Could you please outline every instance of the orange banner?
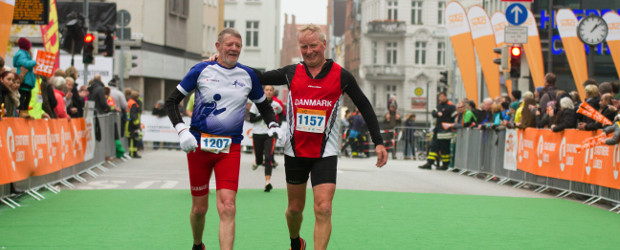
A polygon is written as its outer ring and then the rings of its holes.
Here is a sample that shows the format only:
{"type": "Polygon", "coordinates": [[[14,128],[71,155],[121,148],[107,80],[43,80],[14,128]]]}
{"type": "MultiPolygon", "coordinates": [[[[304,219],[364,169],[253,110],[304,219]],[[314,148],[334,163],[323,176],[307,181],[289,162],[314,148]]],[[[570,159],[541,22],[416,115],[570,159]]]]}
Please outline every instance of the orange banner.
{"type": "MultiPolygon", "coordinates": [[[[497,12],[494,13],[491,17],[491,23],[495,37],[496,47],[502,47],[505,43],[504,36],[505,28],[508,24],[507,20],[503,12],[497,12]]],[[[512,80],[509,78],[504,78],[504,80],[508,93],[512,93],[512,80]]],[[[501,57],[499,54],[497,58],[501,57]]],[[[510,67],[509,63],[507,66],[510,67]]]]}
{"type": "Polygon", "coordinates": [[[602,16],[606,22],[608,26],[608,34],[606,39],[613,61],[615,65],[616,71],[620,78],[620,16],[615,12],[611,11],[602,16]]]}
{"type": "Polygon", "coordinates": [[[456,58],[466,94],[468,99],[472,100],[477,103],[479,102],[478,91],[478,86],[476,68],[476,61],[470,28],[465,11],[462,5],[456,1],[452,1],[447,4],[445,13],[445,22],[449,34],[456,58]]]}
{"type": "Polygon", "coordinates": [[[39,50],[37,53],[36,59],[37,65],[34,67],[33,72],[35,74],[44,76],[48,77],[52,77],[54,73],[54,65],[56,65],[56,54],[49,52],[39,50]]]}
{"type": "Polygon", "coordinates": [[[87,127],[84,119],[51,119],[47,120],[41,119],[36,120],[19,118],[3,118],[0,122],[0,184],[3,184],[23,180],[31,176],[39,176],[49,174],[85,161],[87,144],[93,144],[88,140],[93,131],[87,127]]]}
{"type": "Polygon", "coordinates": [[[601,131],[581,131],[573,129],[568,129],[563,132],[555,133],[547,129],[529,128],[525,130],[518,130],[519,145],[517,154],[518,169],[537,175],[554,178],[593,184],[612,188],[620,189],[620,145],[611,146],[607,145],[599,145],[583,150],[578,150],[582,146],[584,139],[596,136],[601,131]]]}
{"type": "Polygon", "coordinates": [[[524,24],[521,25],[527,26],[528,30],[528,42],[523,46],[531,74],[532,79],[534,83],[535,87],[544,87],[544,75],[545,73],[543,60],[540,39],[536,20],[529,8],[527,8],[528,16],[524,24]]]}
{"type": "Polygon", "coordinates": [[[573,79],[580,96],[586,97],[584,89],[582,85],[588,78],[588,74],[587,63],[584,44],[579,39],[576,34],[576,31],[578,22],[576,17],[572,10],[568,9],[560,9],[556,15],[556,23],[565,51],[573,77],[573,79]]]}
{"type": "Polygon", "coordinates": [[[57,11],[56,0],[49,0],[49,21],[48,25],[40,25],[41,32],[43,40],[45,51],[53,54],[55,59],[52,65],[52,73],[59,67],[59,45],[60,39],[58,33],[58,18],[57,11]]]}
{"type": "Polygon", "coordinates": [[[477,5],[475,5],[469,8],[467,15],[476,52],[482,68],[483,74],[490,98],[495,98],[500,96],[500,80],[499,71],[497,65],[493,62],[497,57],[493,50],[497,45],[495,41],[495,37],[493,31],[488,15],[484,9],[477,5]]]}
{"type": "Polygon", "coordinates": [[[15,1],[13,0],[0,0],[0,57],[5,58],[7,48],[10,35],[11,28],[13,17],[15,1]]]}

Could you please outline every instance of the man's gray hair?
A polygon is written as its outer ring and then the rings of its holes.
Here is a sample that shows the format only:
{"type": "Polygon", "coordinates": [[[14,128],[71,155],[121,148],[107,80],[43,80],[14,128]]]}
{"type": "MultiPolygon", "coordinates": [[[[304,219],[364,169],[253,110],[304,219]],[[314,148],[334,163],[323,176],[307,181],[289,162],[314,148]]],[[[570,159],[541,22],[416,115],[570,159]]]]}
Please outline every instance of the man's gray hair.
{"type": "Polygon", "coordinates": [[[241,35],[240,34],[236,29],[232,28],[226,28],[220,32],[218,36],[218,42],[221,43],[224,41],[224,36],[227,34],[231,35],[240,39],[242,39],[241,35]]]}
{"type": "Polygon", "coordinates": [[[326,40],[326,36],[320,26],[319,26],[315,24],[308,24],[299,28],[297,34],[297,39],[299,39],[300,35],[303,33],[307,31],[312,32],[317,34],[319,39],[321,42],[325,42],[326,40]]]}

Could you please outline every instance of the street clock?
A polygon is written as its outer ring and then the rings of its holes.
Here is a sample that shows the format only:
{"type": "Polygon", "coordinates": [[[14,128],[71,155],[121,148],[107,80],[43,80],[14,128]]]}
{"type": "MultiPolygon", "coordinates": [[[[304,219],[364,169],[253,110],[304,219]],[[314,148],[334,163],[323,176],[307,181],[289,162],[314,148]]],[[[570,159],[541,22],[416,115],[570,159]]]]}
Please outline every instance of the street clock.
{"type": "Polygon", "coordinates": [[[601,43],[606,39],[608,32],[608,25],[602,17],[594,15],[590,15],[583,18],[580,22],[577,27],[577,34],[580,40],[584,43],[593,46],[597,45],[601,43]]]}

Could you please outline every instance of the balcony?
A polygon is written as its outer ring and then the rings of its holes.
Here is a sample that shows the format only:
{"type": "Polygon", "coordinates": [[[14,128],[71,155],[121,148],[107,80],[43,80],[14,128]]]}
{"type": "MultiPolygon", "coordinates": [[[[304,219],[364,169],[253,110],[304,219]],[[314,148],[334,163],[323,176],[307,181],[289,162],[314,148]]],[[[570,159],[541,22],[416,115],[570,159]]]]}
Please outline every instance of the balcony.
{"type": "Polygon", "coordinates": [[[366,35],[373,37],[404,37],[406,33],[406,25],[405,21],[389,20],[373,20],[368,23],[368,29],[366,35]]]}
{"type": "Polygon", "coordinates": [[[365,74],[366,79],[371,80],[405,80],[405,67],[401,65],[368,65],[364,66],[365,74]]]}

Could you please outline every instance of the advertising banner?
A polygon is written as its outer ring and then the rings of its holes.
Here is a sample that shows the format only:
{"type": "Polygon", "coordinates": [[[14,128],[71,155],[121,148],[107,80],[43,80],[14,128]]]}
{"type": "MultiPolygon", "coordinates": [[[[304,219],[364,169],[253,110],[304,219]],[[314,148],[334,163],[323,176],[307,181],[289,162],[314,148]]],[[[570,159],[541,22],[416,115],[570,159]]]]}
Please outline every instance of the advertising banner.
{"type": "Polygon", "coordinates": [[[518,130],[518,147],[517,156],[519,169],[536,175],[598,185],[618,189],[620,189],[620,149],[618,145],[611,146],[603,144],[579,150],[585,139],[596,136],[601,131],[581,131],[573,129],[568,129],[562,132],[553,132],[547,129],[529,128],[525,130],[518,130]]]}
{"type": "Polygon", "coordinates": [[[59,66],[59,53],[60,55],[59,44],[60,40],[58,32],[59,28],[58,22],[58,18],[56,4],[56,0],[46,0],[49,1],[49,20],[48,24],[44,25],[40,25],[41,33],[45,50],[45,51],[54,54],[54,62],[52,65],[52,72],[56,71],[59,66]]]}
{"type": "Polygon", "coordinates": [[[532,13],[528,7],[528,17],[523,25],[528,27],[528,42],[525,44],[523,46],[529,67],[531,74],[532,79],[534,83],[535,87],[544,87],[544,73],[545,75],[540,39],[537,26],[536,20],[532,13]]]}
{"type": "Polygon", "coordinates": [[[15,0],[0,0],[0,56],[4,58],[6,53],[9,39],[14,12],[15,0]]]}
{"type": "Polygon", "coordinates": [[[479,101],[478,92],[478,85],[476,71],[476,62],[471,31],[465,10],[459,2],[455,1],[452,1],[447,4],[445,13],[445,23],[449,34],[461,75],[465,91],[468,99],[472,100],[477,103],[479,101]]]}
{"type": "Polygon", "coordinates": [[[0,175],[0,184],[4,184],[23,180],[31,176],[39,176],[55,172],[86,160],[86,149],[91,148],[94,153],[94,135],[88,128],[84,119],[40,119],[36,120],[19,118],[3,118],[0,124],[0,175]]]}
{"type": "Polygon", "coordinates": [[[604,19],[608,26],[608,34],[606,39],[615,67],[617,73],[620,77],[620,16],[616,12],[610,11],[603,15],[603,19],[604,19]]]}
{"type": "Polygon", "coordinates": [[[37,64],[34,68],[33,71],[34,74],[40,75],[48,77],[52,77],[54,73],[54,65],[56,65],[56,54],[53,53],[40,50],[37,50],[36,60],[37,64]]]}
{"type": "Polygon", "coordinates": [[[497,47],[493,30],[490,20],[486,11],[479,6],[476,5],[469,8],[467,15],[471,30],[471,34],[477,55],[480,62],[488,91],[491,98],[495,98],[500,96],[500,79],[498,67],[493,61],[498,57],[494,52],[493,49],[497,47]]]}
{"type": "Polygon", "coordinates": [[[556,23],[566,54],[576,87],[580,96],[586,96],[582,85],[588,78],[588,74],[587,63],[584,45],[577,36],[576,32],[578,23],[577,18],[571,9],[560,9],[556,15],[556,23]]]}

